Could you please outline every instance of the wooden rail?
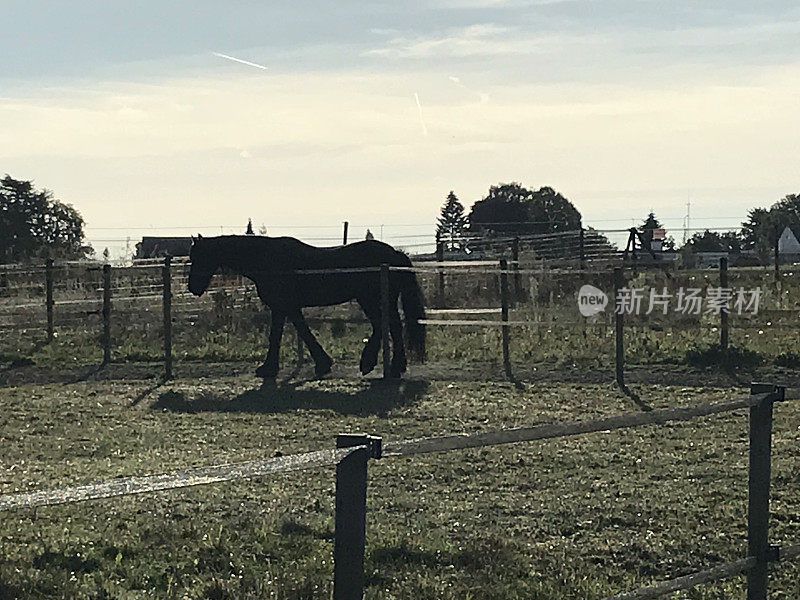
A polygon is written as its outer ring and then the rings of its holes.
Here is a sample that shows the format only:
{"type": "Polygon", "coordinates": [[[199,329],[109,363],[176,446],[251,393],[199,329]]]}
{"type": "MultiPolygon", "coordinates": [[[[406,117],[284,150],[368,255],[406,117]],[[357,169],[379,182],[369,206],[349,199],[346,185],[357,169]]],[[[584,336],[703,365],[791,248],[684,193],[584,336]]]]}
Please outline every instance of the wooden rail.
{"type": "Polygon", "coordinates": [[[720,402],[706,403],[695,406],[618,415],[606,418],[574,422],[547,424],[471,434],[462,434],[406,440],[397,442],[386,442],[383,452],[384,456],[396,456],[436,452],[572,436],[595,432],[616,430],[652,424],[661,424],[672,421],[684,421],[699,417],[728,412],[751,407],[763,401],[769,394],[763,393],[720,402]]]}
{"type": "Polygon", "coordinates": [[[78,502],[82,501],[155,492],[256,477],[279,472],[292,471],[316,467],[335,465],[353,449],[339,449],[337,450],[322,450],[289,456],[230,464],[192,468],[161,474],[118,478],[100,482],[0,496],[0,511],[78,502]]]}

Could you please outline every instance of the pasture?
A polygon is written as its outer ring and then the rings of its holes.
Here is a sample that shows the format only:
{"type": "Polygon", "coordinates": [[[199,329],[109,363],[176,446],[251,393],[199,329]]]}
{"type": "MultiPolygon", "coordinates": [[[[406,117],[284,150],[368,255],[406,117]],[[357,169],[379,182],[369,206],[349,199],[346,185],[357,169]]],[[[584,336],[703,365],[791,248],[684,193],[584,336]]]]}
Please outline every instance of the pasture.
{"type": "MultiPolygon", "coordinates": [[[[367,525],[367,598],[599,598],[743,556],[746,548],[747,439],[746,410],[687,422],[553,440],[371,462],[367,525]]],[[[93,380],[20,384],[2,388],[4,410],[0,416],[5,457],[0,493],[273,456],[333,446],[337,432],[368,432],[390,440],[596,417],[632,411],[631,401],[609,384],[539,380],[520,390],[507,383],[409,380],[399,389],[366,380],[343,379],[285,382],[276,389],[260,390],[251,374],[225,376],[220,368],[208,371],[206,378],[180,378],[157,387],[153,379],[93,380]]],[[[0,567],[0,596],[7,598],[328,598],[332,588],[333,470],[321,469],[169,492],[5,512],[0,527],[4,561],[0,567]]],[[[799,538],[800,410],[795,400],[775,406],[771,540],[792,544],[799,538]]],[[[654,408],[688,405],[745,392],[701,373],[684,373],[688,385],[638,385],[638,391],[654,408]]],[[[796,563],[783,565],[770,581],[774,599],[800,597],[800,571],[796,563]]],[[[742,577],[675,597],[704,599],[743,598],[742,577]]]]}
{"type": "MultiPolygon", "coordinates": [[[[332,447],[338,433],[363,432],[394,440],[594,418],[639,410],[612,382],[616,328],[610,311],[585,319],[577,311],[576,291],[585,282],[610,291],[610,274],[526,268],[519,276],[511,273],[513,300],[510,360],[521,387],[503,381],[500,326],[429,325],[427,364],[415,366],[399,388],[357,376],[358,357],[369,328],[352,304],[308,313],[317,337],[336,362],[331,378],[311,381],[311,365],[297,366],[295,332],[288,328],[282,349],[282,382],[263,390],[251,372],[264,357],[268,318],[249,286],[225,277],[202,299],[186,298],[185,264],[168,273],[173,291],[171,325],[175,380],[161,381],[165,330],[162,309],[163,273],[159,264],[113,269],[106,283],[100,270],[66,266],[54,273],[54,330],[48,343],[42,271],[3,273],[0,301],[0,427],[4,455],[0,494],[199,466],[261,459],[332,447]],[[105,337],[102,306],[106,289],[110,290],[109,335],[105,337]],[[107,342],[111,361],[98,368],[107,342]]],[[[369,462],[366,598],[601,598],[743,557],[746,551],[748,424],[746,410],[692,421],[552,440],[369,462]]],[[[2,513],[1,598],[326,598],[331,596],[334,500],[332,467],[181,490],[2,513]]],[[[759,315],[729,315],[733,363],[720,370],[712,350],[720,335],[718,313],[632,316],[625,321],[626,380],[645,403],[655,409],[691,405],[746,394],[750,380],[798,385],[798,273],[787,269],[777,278],[759,268],[730,272],[731,287],[763,287],[763,303],[759,315]]],[[[800,407],[793,400],[776,406],[773,454],[771,542],[792,545],[799,540],[800,407]]],[[[497,268],[460,268],[443,276],[433,267],[418,273],[431,307],[447,309],[500,307],[500,280],[497,268]]],[[[716,271],[630,271],[625,274],[631,287],[675,290],[718,285],[716,271]]],[[[798,564],[786,563],[770,579],[774,598],[800,598],[798,564]]],[[[699,599],[744,598],[742,577],[672,597],[699,599]]],[[[445,312],[433,317],[441,320],[471,318],[445,312]]]]}

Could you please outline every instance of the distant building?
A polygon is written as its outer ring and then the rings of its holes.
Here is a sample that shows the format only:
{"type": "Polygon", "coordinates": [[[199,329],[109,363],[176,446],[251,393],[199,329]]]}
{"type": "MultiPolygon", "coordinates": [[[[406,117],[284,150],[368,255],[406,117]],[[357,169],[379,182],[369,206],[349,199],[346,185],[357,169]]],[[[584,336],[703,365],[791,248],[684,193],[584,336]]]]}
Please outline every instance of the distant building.
{"type": "Polygon", "coordinates": [[[794,262],[800,260],[800,241],[798,241],[798,236],[791,228],[787,226],[782,233],[778,241],[778,253],[781,260],[785,262],[794,262]]]}
{"type": "Polygon", "coordinates": [[[178,257],[189,256],[192,243],[191,237],[143,237],[141,242],[137,243],[135,259],[159,258],[168,255],[178,257]]]}
{"type": "Polygon", "coordinates": [[[730,263],[731,258],[730,253],[726,251],[702,251],[694,253],[694,267],[702,269],[719,267],[721,257],[722,258],[727,258],[730,263]]]}

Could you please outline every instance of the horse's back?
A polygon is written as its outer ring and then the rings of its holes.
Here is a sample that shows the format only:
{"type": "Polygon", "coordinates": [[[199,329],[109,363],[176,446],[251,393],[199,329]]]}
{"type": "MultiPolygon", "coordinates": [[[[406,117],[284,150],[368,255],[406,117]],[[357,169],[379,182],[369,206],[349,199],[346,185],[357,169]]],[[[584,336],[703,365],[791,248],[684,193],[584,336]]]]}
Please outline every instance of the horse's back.
{"type": "Polygon", "coordinates": [[[307,260],[318,268],[337,268],[378,266],[382,264],[389,264],[395,266],[406,266],[411,263],[404,253],[398,251],[388,244],[375,240],[363,240],[342,246],[322,248],[314,248],[307,255],[307,260]]]}

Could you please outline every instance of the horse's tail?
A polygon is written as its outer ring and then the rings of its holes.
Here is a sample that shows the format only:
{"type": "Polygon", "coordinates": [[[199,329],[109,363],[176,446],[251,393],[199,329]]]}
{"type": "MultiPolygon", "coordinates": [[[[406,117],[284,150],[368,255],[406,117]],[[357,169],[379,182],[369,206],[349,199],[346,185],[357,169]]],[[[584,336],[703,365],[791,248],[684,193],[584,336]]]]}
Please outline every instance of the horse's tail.
{"type": "MultiPolygon", "coordinates": [[[[425,318],[424,298],[415,273],[411,271],[400,271],[400,295],[405,319],[408,348],[413,358],[421,362],[425,360],[426,334],[425,324],[418,322],[425,318]]],[[[403,266],[411,266],[411,261],[404,255],[403,266]]]]}

